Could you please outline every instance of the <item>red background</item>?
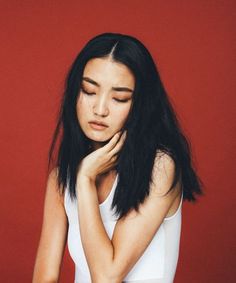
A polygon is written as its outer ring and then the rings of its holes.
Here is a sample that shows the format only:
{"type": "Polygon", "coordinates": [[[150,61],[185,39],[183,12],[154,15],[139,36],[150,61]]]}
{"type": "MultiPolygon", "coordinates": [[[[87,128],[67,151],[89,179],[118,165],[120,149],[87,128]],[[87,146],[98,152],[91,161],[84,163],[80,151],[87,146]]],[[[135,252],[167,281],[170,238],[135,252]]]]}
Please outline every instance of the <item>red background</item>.
{"type": "MultiPolygon", "coordinates": [[[[236,5],[235,1],[122,1],[40,1],[15,1],[1,1],[0,16],[1,36],[0,65],[1,77],[0,92],[1,96],[0,113],[1,138],[0,143],[1,154],[0,173],[1,199],[0,203],[1,229],[1,245],[0,274],[1,282],[31,282],[33,267],[41,229],[46,177],[47,154],[67,70],[79,51],[92,36],[104,32],[118,32],[131,34],[143,41],[153,55],[167,90],[173,102],[186,134],[192,142],[193,154],[197,170],[205,185],[205,195],[197,204],[183,203],[183,222],[179,261],[175,283],[186,282],[194,283],[215,282],[234,282],[236,274],[233,268],[236,259],[235,240],[233,201],[235,194],[234,176],[233,137],[235,130],[233,111],[235,99],[236,75],[235,65],[236,37],[235,31],[236,5]]],[[[61,283],[73,282],[74,274],[73,262],[66,252],[62,270],[61,283]]]]}

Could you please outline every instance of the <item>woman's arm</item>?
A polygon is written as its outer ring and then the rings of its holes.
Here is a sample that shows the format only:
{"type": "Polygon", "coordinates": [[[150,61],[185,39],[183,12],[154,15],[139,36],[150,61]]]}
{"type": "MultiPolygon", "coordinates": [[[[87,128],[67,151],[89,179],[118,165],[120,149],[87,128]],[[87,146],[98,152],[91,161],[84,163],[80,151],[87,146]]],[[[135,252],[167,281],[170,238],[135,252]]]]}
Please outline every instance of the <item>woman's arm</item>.
{"type": "Polygon", "coordinates": [[[59,194],[56,179],[57,177],[55,168],[50,174],[48,178],[47,185],[44,207],[44,211],[43,222],[40,240],[35,263],[33,275],[33,283],[49,283],[57,282],[59,277],[60,272],[60,268],[63,256],[67,237],[68,226],[67,217],[64,208],[63,197],[59,194]]]}
{"type": "Polygon", "coordinates": [[[88,263],[93,283],[120,283],[132,268],[144,252],[154,236],[177,196],[180,194],[179,186],[165,196],[163,196],[171,186],[174,176],[174,161],[167,155],[163,153],[160,158],[156,160],[153,170],[153,178],[154,184],[150,189],[150,195],[140,207],[140,214],[137,214],[133,209],[126,217],[119,220],[115,227],[112,239],[111,241],[107,234],[102,221],[99,209],[99,204],[96,189],[94,182],[81,176],[78,181],[77,187],[79,196],[78,201],[80,228],[81,238],[88,263]]]}

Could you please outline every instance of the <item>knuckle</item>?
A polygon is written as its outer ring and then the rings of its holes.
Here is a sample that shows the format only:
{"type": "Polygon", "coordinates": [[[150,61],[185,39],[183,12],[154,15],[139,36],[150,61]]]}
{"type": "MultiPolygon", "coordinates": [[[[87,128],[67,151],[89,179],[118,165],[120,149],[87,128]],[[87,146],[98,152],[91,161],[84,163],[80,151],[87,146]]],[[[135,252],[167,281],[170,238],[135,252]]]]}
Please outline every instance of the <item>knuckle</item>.
{"type": "Polygon", "coordinates": [[[116,156],[113,156],[111,160],[114,161],[116,160],[116,156]]]}

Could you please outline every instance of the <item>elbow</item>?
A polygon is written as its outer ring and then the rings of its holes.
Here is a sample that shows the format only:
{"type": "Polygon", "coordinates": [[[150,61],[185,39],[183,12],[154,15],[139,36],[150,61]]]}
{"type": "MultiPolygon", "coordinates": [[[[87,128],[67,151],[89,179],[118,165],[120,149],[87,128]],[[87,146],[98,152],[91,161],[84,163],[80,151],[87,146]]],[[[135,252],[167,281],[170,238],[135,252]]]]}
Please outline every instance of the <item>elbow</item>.
{"type": "Polygon", "coordinates": [[[32,283],[58,283],[59,277],[59,272],[56,272],[51,269],[50,271],[48,266],[44,266],[40,264],[36,264],[34,269],[33,274],[32,283]]]}
{"type": "Polygon", "coordinates": [[[122,283],[123,277],[119,276],[116,274],[112,274],[111,271],[105,272],[103,271],[102,273],[98,274],[94,274],[92,277],[92,282],[95,283],[122,283]]]}
{"type": "Polygon", "coordinates": [[[107,262],[100,265],[94,266],[93,264],[93,269],[90,269],[91,279],[92,279],[92,283],[122,283],[126,275],[126,273],[122,272],[121,268],[113,261],[114,262],[107,262]]]}
{"type": "Polygon", "coordinates": [[[92,279],[92,282],[95,283],[122,283],[122,279],[114,278],[107,277],[101,276],[100,277],[96,279],[92,279]]]}

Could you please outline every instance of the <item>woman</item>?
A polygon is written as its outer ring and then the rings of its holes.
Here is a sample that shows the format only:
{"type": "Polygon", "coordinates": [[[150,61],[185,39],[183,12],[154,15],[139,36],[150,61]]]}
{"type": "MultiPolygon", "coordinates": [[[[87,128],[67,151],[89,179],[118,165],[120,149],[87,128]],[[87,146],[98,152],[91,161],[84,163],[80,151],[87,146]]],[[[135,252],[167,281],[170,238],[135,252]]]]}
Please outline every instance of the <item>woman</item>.
{"type": "Polygon", "coordinates": [[[173,109],[170,103],[151,55],[142,43],[134,37],[115,33],[105,33],[95,37],[89,41],[76,58],[68,75],[66,87],[57,124],[49,154],[49,169],[52,162],[54,149],[61,130],[61,138],[54,168],[49,174],[45,201],[43,225],[34,271],[33,282],[58,282],[61,263],[67,238],[70,253],[75,263],[75,282],[117,283],[124,282],[166,283],[173,282],[178,259],[181,224],[181,212],[182,200],[196,201],[196,194],[202,194],[201,183],[192,166],[190,147],[180,128],[173,109]]]}

